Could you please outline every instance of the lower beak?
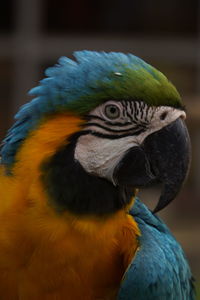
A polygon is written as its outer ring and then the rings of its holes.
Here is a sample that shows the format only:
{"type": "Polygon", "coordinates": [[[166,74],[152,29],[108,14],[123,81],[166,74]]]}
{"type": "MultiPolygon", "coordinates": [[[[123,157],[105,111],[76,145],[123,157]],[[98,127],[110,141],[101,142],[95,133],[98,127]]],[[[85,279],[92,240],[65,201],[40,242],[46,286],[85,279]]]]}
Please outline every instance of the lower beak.
{"type": "Polygon", "coordinates": [[[180,118],[158,131],[153,133],[146,138],[141,146],[131,148],[116,168],[114,174],[115,180],[119,186],[130,187],[136,188],[150,186],[158,182],[162,183],[161,195],[154,211],[156,213],[168,205],[176,196],[180,190],[184,182],[188,172],[190,161],[190,140],[186,125],[183,120],[180,118]]]}

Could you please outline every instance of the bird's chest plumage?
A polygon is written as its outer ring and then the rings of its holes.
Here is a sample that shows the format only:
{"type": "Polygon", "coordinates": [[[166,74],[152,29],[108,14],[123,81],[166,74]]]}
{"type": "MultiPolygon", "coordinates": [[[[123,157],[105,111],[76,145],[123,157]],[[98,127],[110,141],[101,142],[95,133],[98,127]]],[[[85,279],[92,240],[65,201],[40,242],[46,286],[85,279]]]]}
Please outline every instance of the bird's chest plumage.
{"type": "Polygon", "coordinates": [[[0,299],[34,299],[86,299],[90,300],[95,299],[115,299],[123,275],[130,260],[134,254],[137,248],[137,238],[138,230],[134,220],[124,214],[120,213],[118,215],[105,222],[98,223],[98,221],[79,222],[72,224],[70,219],[70,225],[63,220],[49,217],[45,219],[40,216],[33,224],[30,215],[18,217],[17,227],[13,228],[9,227],[5,233],[8,239],[7,244],[3,241],[3,237],[0,236],[2,245],[1,250],[4,261],[0,261],[0,299]]]}

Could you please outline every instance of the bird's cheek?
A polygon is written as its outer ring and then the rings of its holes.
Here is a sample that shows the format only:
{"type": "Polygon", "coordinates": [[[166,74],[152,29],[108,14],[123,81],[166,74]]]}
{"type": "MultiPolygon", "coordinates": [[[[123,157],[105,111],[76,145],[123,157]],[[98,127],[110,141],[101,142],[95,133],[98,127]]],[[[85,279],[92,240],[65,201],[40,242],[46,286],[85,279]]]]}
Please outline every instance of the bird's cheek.
{"type": "Polygon", "coordinates": [[[75,150],[74,156],[76,160],[80,163],[87,173],[104,178],[114,183],[113,180],[113,173],[115,168],[119,163],[126,152],[130,148],[135,144],[132,137],[126,137],[122,139],[117,139],[111,140],[97,137],[90,135],[86,136],[81,136],[78,141],[75,150]]]}

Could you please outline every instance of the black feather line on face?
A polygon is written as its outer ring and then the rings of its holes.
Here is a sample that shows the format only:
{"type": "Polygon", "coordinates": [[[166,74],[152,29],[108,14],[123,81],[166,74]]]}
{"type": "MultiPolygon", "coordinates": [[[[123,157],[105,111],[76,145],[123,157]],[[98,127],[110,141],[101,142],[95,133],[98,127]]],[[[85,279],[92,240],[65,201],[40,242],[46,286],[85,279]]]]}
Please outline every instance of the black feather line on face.
{"type": "Polygon", "coordinates": [[[140,127],[145,128],[144,125],[133,126],[126,129],[113,129],[105,126],[98,123],[93,122],[91,123],[87,123],[87,127],[95,127],[99,128],[98,127],[105,130],[109,132],[116,133],[134,133],[135,130],[136,132],[140,129],[142,128],[140,127]]]}
{"type": "Polygon", "coordinates": [[[146,131],[146,127],[145,129],[143,128],[139,128],[135,130],[131,133],[128,133],[116,135],[107,134],[94,131],[90,131],[90,134],[95,136],[98,137],[106,139],[112,139],[110,140],[122,138],[130,136],[137,136],[142,133],[146,131]]]}
{"type": "Polygon", "coordinates": [[[67,211],[77,215],[94,215],[98,216],[111,214],[119,210],[125,206],[130,202],[134,192],[132,188],[130,189],[119,187],[115,187],[112,183],[105,179],[87,173],[83,168],[78,161],[74,159],[74,152],[77,140],[80,135],[88,133],[89,132],[81,132],[71,136],[70,143],[58,150],[48,161],[44,162],[41,168],[42,174],[41,179],[49,196],[50,203],[58,212],[67,211]]]}

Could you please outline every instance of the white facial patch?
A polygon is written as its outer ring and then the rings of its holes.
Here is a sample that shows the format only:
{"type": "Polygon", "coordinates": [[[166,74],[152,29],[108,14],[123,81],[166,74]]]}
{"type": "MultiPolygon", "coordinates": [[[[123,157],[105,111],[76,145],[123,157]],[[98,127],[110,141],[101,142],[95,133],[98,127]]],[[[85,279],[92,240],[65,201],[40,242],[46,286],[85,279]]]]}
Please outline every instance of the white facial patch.
{"type": "Polygon", "coordinates": [[[100,177],[106,178],[115,184],[113,181],[113,173],[116,166],[122,158],[128,149],[129,150],[131,147],[136,146],[133,137],[128,136],[123,138],[113,140],[97,137],[90,134],[81,136],[78,140],[77,145],[75,151],[75,157],[87,172],[93,174],[97,175],[100,177]]]}
{"type": "Polygon", "coordinates": [[[113,120],[109,120],[107,116],[104,117],[104,108],[107,103],[107,105],[115,103],[114,101],[108,101],[91,112],[91,120],[88,122],[83,130],[87,130],[90,132],[83,135],[78,138],[75,150],[75,158],[87,172],[109,180],[115,185],[113,177],[114,170],[115,168],[130,148],[141,145],[146,137],[168,125],[180,117],[185,119],[186,115],[184,111],[167,106],[153,107],[147,107],[145,103],[142,107],[141,102],[139,102],[142,109],[143,106],[144,111],[141,111],[140,107],[135,105],[135,110],[127,105],[127,108],[120,102],[116,102],[118,107],[123,106],[117,119],[113,120]],[[126,108],[128,113],[124,113],[126,108]]]}

